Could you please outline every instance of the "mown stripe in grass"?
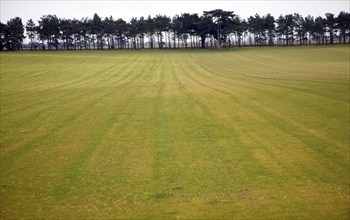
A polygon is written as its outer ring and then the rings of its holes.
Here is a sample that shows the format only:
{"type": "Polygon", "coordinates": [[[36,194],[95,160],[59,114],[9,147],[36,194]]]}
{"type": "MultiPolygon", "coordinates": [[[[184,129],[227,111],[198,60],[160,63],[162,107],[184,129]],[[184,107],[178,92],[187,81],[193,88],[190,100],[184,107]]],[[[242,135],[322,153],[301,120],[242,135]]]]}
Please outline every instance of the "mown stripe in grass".
{"type": "MultiPolygon", "coordinates": [[[[213,85],[205,84],[202,83],[202,82],[198,84],[202,86],[204,86],[208,91],[208,88],[214,89],[216,92],[218,92],[222,93],[224,92],[220,89],[215,89],[213,87],[213,85]]],[[[285,132],[291,132],[288,130],[295,130],[293,129],[291,129],[289,124],[282,123],[278,123],[280,124],[276,127],[280,128],[281,125],[287,125],[283,127],[287,128],[286,129],[285,132]]],[[[259,108],[254,111],[262,116],[267,112],[258,113],[262,110],[259,108]]],[[[317,139],[317,136],[316,139],[312,139],[314,140],[308,143],[312,143],[316,141],[316,143],[319,143],[320,140],[317,139]]],[[[334,155],[333,157],[335,162],[338,163],[336,159],[339,158],[339,154],[338,156],[334,155]]],[[[232,101],[237,102],[237,96],[236,98],[231,95],[232,101]]],[[[248,105],[246,105],[242,108],[250,109],[252,107],[248,105]]],[[[329,162],[328,159],[325,161],[325,165],[328,164],[329,166],[329,162]]],[[[300,135],[296,137],[296,138],[300,139],[302,135],[300,133],[300,135]]],[[[247,103],[247,100],[245,100],[240,103],[247,103]]],[[[223,94],[229,95],[231,94],[226,92],[223,94]]],[[[323,155],[322,158],[328,158],[323,155]]],[[[328,152],[332,152],[333,155],[333,151],[326,151],[328,152]]],[[[210,98],[208,98],[208,100],[213,100],[210,98]]],[[[295,129],[298,130],[301,128],[299,128],[295,129]]],[[[328,147],[329,145],[331,143],[328,143],[328,147]]],[[[327,146],[327,143],[323,143],[326,144],[327,146]]],[[[324,148],[323,148],[324,150],[326,149],[324,148]]],[[[249,101],[248,103],[250,104],[249,101]]],[[[277,119],[280,120],[282,119],[277,119]]],[[[307,144],[306,142],[305,144],[307,144]]],[[[327,156],[327,153],[326,154],[327,156]]]]}
{"type": "MultiPolygon", "coordinates": [[[[313,115],[308,115],[310,116],[309,120],[312,120],[312,118],[330,118],[330,117],[329,113],[333,111],[334,107],[334,104],[332,107],[328,107],[328,109],[323,108],[325,107],[323,102],[318,102],[320,103],[312,103],[315,110],[313,115]]],[[[265,89],[266,88],[271,88],[271,86],[278,86],[274,84],[269,84],[269,87],[265,86],[263,87],[259,86],[255,87],[247,87],[256,90],[258,90],[260,95],[259,96],[263,95],[265,96],[272,95],[275,97],[271,100],[276,100],[277,96],[281,101],[285,102],[286,98],[286,94],[284,93],[274,93],[270,91],[265,89]]],[[[305,102],[301,106],[307,106],[305,105],[311,106],[309,101],[304,99],[306,98],[304,97],[298,97],[298,99],[296,99],[298,94],[300,93],[300,95],[305,94],[294,90],[288,90],[289,94],[291,94],[289,97],[290,100],[289,103],[301,102],[305,102]]],[[[318,95],[316,96],[308,94],[306,94],[308,99],[314,98],[323,99],[323,96],[318,95]]],[[[329,135],[325,134],[325,132],[323,132],[322,136],[319,135],[318,137],[329,139],[329,135]]],[[[284,114],[288,114],[288,115],[292,116],[293,111],[286,111],[288,112],[284,112],[284,114]]],[[[343,145],[339,143],[338,143],[333,137],[333,141],[339,146],[343,145]]],[[[283,86],[279,86],[280,89],[285,87],[285,85],[283,86]]],[[[328,101],[332,102],[336,102],[337,101],[332,101],[328,99],[328,101]]],[[[334,114],[334,117],[337,117],[338,114],[334,114]]],[[[347,104],[346,106],[342,106],[347,109],[347,104]]],[[[277,107],[279,103],[276,103],[277,107]]],[[[296,118],[296,120],[301,120],[297,118],[296,118]]],[[[337,104],[341,104],[339,103],[337,102],[337,104]]],[[[261,84],[263,83],[258,83],[261,84]]]]}
{"type": "MultiPolygon", "coordinates": [[[[249,198],[249,191],[242,188],[245,184],[247,173],[243,174],[241,168],[248,164],[242,161],[250,161],[249,164],[254,163],[254,157],[251,150],[239,141],[236,130],[221,120],[216,113],[212,111],[213,106],[201,99],[195,99],[196,95],[191,92],[192,89],[199,91],[194,84],[186,85],[190,81],[186,80],[186,82],[180,82],[182,94],[186,96],[182,100],[183,103],[186,99],[187,101],[188,110],[192,111],[198,107],[204,115],[201,114],[197,116],[195,110],[191,115],[190,123],[193,127],[193,131],[198,131],[193,135],[195,135],[200,144],[196,154],[192,155],[194,158],[198,158],[198,154],[206,161],[213,160],[213,166],[216,162],[217,166],[207,169],[208,174],[212,174],[210,178],[212,182],[211,188],[216,188],[216,192],[220,192],[221,185],[215,184],[215,179],[219,179],[226,178],[229,183],[233,184],[232,189],[233,191],[231,195],[220,194],[214,197],[220,198],[221,201],[226,196],[232,196],[231,199],[236,199],[242,189],[244,192],[245,198],[249,198]],[[229,143],[230,148],[222,148],[220,143],[224,140],[229,143]],[[201,121],[205,122],[209,125],[214,125],[212,126],[204,126],[201,121]],[[191,90],[186,87],[190,86],[191,90]],[[194,124],[199,124],[198,127],[194,124]]],[[[268,171],[263,167],[255,164],[259,166],[251,167],[249,173],[252,175],[251,178],[257,175],[270,175],[268,171]]],[[[206,88],[202,88],[201,94],[211,94],[206,88]]],[[[211,196],[202,193],[201,197],[204,199],[210,199],[211,196]]],[[[196,180],[192,180],[200,185],[202,184],[196,180]]]]}
{"type": "MultiPolygon", "coordinates": [[[[96,72],[91,73],[87,72],[88,76],[85,76],[87,74],[80,74],[86,78],[79,78],[67,81],[57,85],[57,82],[49,87],[45,83],[45,88],[42,92],[46,92],[46,90],[62,89],[75,88],[79,87],[76,83],[84,85],[88,82],[94,82],[98,79],[102,79],[108,77],[109,73],[118,72],[124,68],[132,65],[131,64],[135,62],[136,58],[128,59],[127,62],[122,63],[122,65],[118,66],[112,65],[114,66],[103,67],[103,69],[96,72]]],[[[60,95],[58,96],[51,96],[46,100],[40,100],[40,102],[33,103],[11,112],[7,112],[2,109],[2,117],[7,116],[7,114],[16,113],[25,109],[29,110],[29,109],[38,105],[47,104],[51,101],[55,101],[59,98],[65,97],[67,95],[60,95]]],[[[70,67],[63,68],[59,67],[59,71],[64,73],[64,76],[68,74],[63,72],[70,69],[70,67]]],[[[70,96],[75,95],[75,97],[79,97],[87,93],[79,94],[81,93],[70,93],[69,92],[70,96]]],[[[24,91],[26,92],[21,92],[24,97],[28,97],[28,91],[24,91]]],[[[124,75],[123,72],[117,76],[125,76],[123,77],[129,76],[126,71],[124,75]]],[[[11,94],[5,93],[7,98],[8,98],[12,101],[11,94]]],[[[18,92],[13,94],[17,98],[19,97],[18,92]]],[[[66,60],[62,60],[63,64],[66,60]]],[[[3,102],[5,97],[2,97],[3,102]]],[[[29,88],[33,91],[32,87],[29,88]]],[[[44,69],[45,74],[47,74],[44,69]]],[[[117,78],[113,77],[115,81],[115,79],[117,78]]],[[[2,96],[5,94],[3,92],[2,96]]],[[[17,106],[19,105],[14,105],[17,106]]]]}
{"type": "MultiPolygon", "coordinates": [[[[86,109],[79,118],[44,141],[41,146],[14,159],[17,163],[9,163],[3,168],[17,171],[1,180],[9,187],[2,190],[1,198],[8,202],[2,203],[1,216],[19,218],[90,218],[175,218],[300,218],[310,219],[319,218],[347,218],[347,172],[340,163],[333,164],[338,173],[326,167],[333,159],[319,161],[315,153],[296,137],[279,128],[281,123],[299,135],[310,136],[298,126],[304,126],[308,129],[315,128],[302,119],[292,120],[300,112],[305,112],[305,117],[315,109],[299,107],[292,113],[282,96],[293,92],[267,85],[258,84],[269,80],[237,76],[231,71],[217,67],[211,68],[213,62],[235,69],[234,63],[229,63],[232,53],[223,51],[229,58],[224,61],[214,53],[191,52],[191,56],[181,53],[157,51],[149,61],[149,53],[135,53],[140,62],[147,61],[154,64],[154,68],[144,69],[137,80],[119,93],[113,85],[95,91],[90,100],[108,91],[115,90],[113,94],[103,98],[90,109],[86,109]],[[71,162],[81,155],[91,138],[96,135],[101,138],[99,143],[76,170],[78,177],[68,192],[57,195],[54,190],[61,187],[71,162]],[[125,108],[118,121],[107,129],[104,135],[96,130],[112,117],[113,113],[139,86],[144,86],[125,108]],[[160,138],[170,148],[160,148],[157,143],[157,131],[164,130],[168,138],[160,138]],[[164,75],[164,87],[160,93],[156,74],[157,66],[164,75]],[[198,67],[199,56],[209,56],[211,62],[202,61],[211,74],[198,67]],[[168,158],[155,166],[157,153],[168,158]],[[229,75],[232,79],[215,76],[216,71],[224,76],[229,75]],[[163,121],[166,125],[156,123],[156,115],[163,121]],[[157,94],[161,104],[157,106],[157,94]]],[[[344,136],[336,136],[324,129],[315,129],[324,132],[324,138],[331,142],[338,137],[341,145],[346,143],[344,136]]],[[[97,56],[99,60],[106,56],[106,65],[119,57],[107,52],[97,56]]],[[[307,83],[273,81],[277,84],[294,85],[307,88],[307,83]]],[[[344,122],[331,128],[340,133],[349,128],[344,122]]],[[[290,100],[296,107],[304,102],[297,101],[303,94],[299,93],[290,100]]],[[[322,106],[323,99],[318,99],[316,95],[306,97],[310,102],[315,101],[322,106]]],[[[327,150],[347,153],[347,148],[334,146],[327,150]]],[[[313,115],[309,120],[314,120],[328,111],[326,107],[322,113],[313,115]]],[[[338,111],[334,117],[341,120],[345,113],[338,111]]],[[[73,59],[68,65],[81,61],[68,54],[73,59]]],[[[99,85],[106,85],[109,81],[99,80],[99,85]]],[[[76,90],[85,89],[87,85],[80,85],[76,90]]],[[[89,60],[97,54],[87,54],[89,60]]],[[[74,113],[74,109],[61,117],[74,113]]],[[[346,91],[344,87],[334,91],[346,91]]],[[[326,102],[324,108],[334,102],[326,102]]],[[[271,77],[268,72],[264,72],[267,78],[271,77]]],[[[115,74],[104,76],[114,78],[115,74]]],[[[110,79],[117,85],[119,81],[110,79]]],[[[251,49],[248,54],[257,52],[251,49]]],[[[322,158],[328,155],[318,154],[322,158]]]]}
{"type": "MultiPolygon", "coordinates": [[[[290,83],[283,83],[283,81],[294,82],[301,82],[307,84],[308,88],[304,87],[295,87],[297,86],[289,87],[295,92],[303,92],[308,95],[312,94],[320,98],[326,99],[333,102],[338,102],[341,100],[335,100],[334,96],[330,97],[332,93],[323,87],[321,90],[313,91],[315,86],[311,86],[316,84],[316,86],[323,85],[326,83],[329,85],[330,83],[329,79],[320,81],[316,81],[314,76],[309,80],[305,78],[305,71],[310,71],[308,70],[313,67],[311,65],[303,69],[300,67],[293,72],[293,78],[290,77],[286,78],[273,78],[265,76],[270,74],[271,70],[267,68],[268,74],[259,74],[263,76],[254,76],[252,77],[258,79],[257,84],[267,84],[271,86],[282,88],[293,85],[290,83]],[[302,72],[300,74],[302,78],[294,77],[298,72],[302,72]],[[319,94],[322,93],[322,96],[319,94]]],[[[207,74],[214,76],[213,81],[218,81],[217,75],[227,80],[228,79],[236,81],[238,80],[237,76],[242,75],[252,78],[247,72],[246,69],[241,70],[241,63],[239,63],[239,60],[228,60],[225,58],[227,66],[221,63],[210,62],[210,58],[209,60],[204,59],[205,62],[196,62],[207,74]],[[236,62],[235,63],[237,68],[232,68],[233,64],[232,61],[236,62]],[[209,61],[210,65],[206,65],[209,61]]],[[[283,73],[291,71],[287,68],[286,68],[283,62],[280,62],[280,71],[276,72],[276,75],[283,76],[283,73]]],[[[333,84],[337,85],[337,87],[341,86],[348,87],[347,82],[337,80],[333,84]]],[[[259,61],[251,59],[248,67],[263,61],[259,60],[259,61]]],[[[252,81],[250,80],[245,84],[251,85],[252,81]]],[[[326,75],[333,74],[329,72],[325,72],[326,75]]],[[[340,101],[347,105],[347,101],[340,101]]],[[[264,69],[259,69],[261,73],[261,71],[267,71],[264,69]]],[[[204,73],[204,72],[198,70],[198,72],[204,73]]],[[[306,74],[307,77],[311,74],[306,74]]],[[[202,58],[208,58],[207,56],[202,58]]],[[[340,95],[339,91],[337,94],[340,95]]],[[[241,80],[245,80],[244,78],[241,80]]]]}
{"type": "Polygon", "coordinates": [[[156,72],[157,81],[159,87],[155,99],[155,103],[154,116],[155,120],[154,124],[154,145],[155,153],[153,161],[153,180],[151,192],[149,192],[148,199],[156,201],[159,200],[167,200],[172,198],[176,193],[172,190],[176,185],[181,175],[178,171],[176,160],[176,149],[174,135],[172,132],[172,127],[174,122],[169,111],[173,103],[169,102],[170,95],[168,90],[170,86],[170,74],[171,69],[168,69],[169,65],[169,61],[167,57],[164,58],[158,62],[158,68],[156,72]]]}
{"type": "MultiPolygon", "coordinates": [[[[214,88],[212,84],[211,85],[207,84],[205,84],[202,82],[199,83],[199,84],[209,89],[210,88],[217,92],[224,93],[222,94],[233,96],[228,92],[223,92],[223,90],[222,89],[218,89],[214,88]]],[[[266,93],[266,91],[262,89],[256,88],[254,89],[259,90],[262,94],[266,93]]],[[[324,142],[326,140],[328,140],[322,137],[323,136],[319,136],[315,138],[317,139],[322,138],[324,142]]],[[[333,143],[326,142],[325,144],[329,146],[330,145],[333,143]]],[[[311,135],[316,135],[313,133],[308,133],[311,135]]],[[[303,132],[307,131],[309,131],[304,129],[303,132]]],[[[338,157],[335,155],[334,154],[334,158],[338,157]]],[[[278,96],[278,94],[275,94],[275,96],[278,96]]],[[[333,151],[329,151],[332,152],[333,155],[334,153],[333,151]]],[[[243,102],[246,103],[246,100],[243,102]]],[[[194,80],[197,81],[198,83],[198,80],[194,80]]],[[[259,110],[256,111],[259,112],[259,110]]],[[[297,128],[300,129],[300,127],[297,128]]],[[[255,102],[250,102],[253,103],[255,102]]],[[[324,147],[323,149],[325,149],[324,147]]],[[[339,155],[337,156],[339,157],[339,155]]],[[[314,140],[315,142],[315,139],[314,140]]]]}
{"type": "MultiPolygon", "coordinates": [[[[62,175],[64,176],[64,183],[54,189],[54,194],[59,195],[63,195],[69,192],[72,188],[77,187],[81,184],[84,176],[82,175],[87,174],[85,170],[85,164],[87,161],[98,147],[101,147],[100,144],[102,140],[105,136],[108,131],[120,120],[120,116],[125,110],[132,102],[135,98],[138,93],[145,85],[136,87],[132,93],[128,96],[126,98],[121,105],[117,106],[116,110],[113,110],[111,115],[105,120],[99,128],[90,139],[86,148],[69,163],[62,175]]],[[[139,78],[142,73],[143,66],[139,66],[135,65],[135,68],[137,68],[139,73],[136,76],[133,81],[130,81],[127,85],[130,89],[130,84],[135,80],[139,78]]]]}
{"type": "MultiPolygon", "coordinates": [[[[39,136],[30,141],[31,142],[26,143],[20,147],[15,149],[16,150],[11,151],[4,155],[2,155],[2,159],[1,163],[6,164],[7,161],[13,161],[14,158],[19,156],[25,153],[30,150],[34,150],[36,148],[34,147],[39,147],[41,142],[45,141],[47,139],[51,136],[53,136],[60,130],[64,128],[75,120],[80,117],[83,112],[87,109],[93,109],[92,107],[98,103],[103,97],[107,97],[112,94],[116,92],[112,90],[112,91],[105,92],[105,93],[96,98],[89,102],[90,103],[84,106],[80,106],[80,110],[71,115],[67,118],[63,120],[60,124],[46,132],[46,134],[39,136]]],[[[138,74],[130,80],[134,81],[138,78],[138,74]]],[[[125,88],[129,83],[125,83],[123,87],[125,88]]],[[[129,72],[131,72],[135,69],[130,69],[129,72]]]]}
{"type": "MultiPolygon", "coordinates": [[[[18,123],[15,123],[16,127],[15,129],[23,128],[29,121],[39,121],[39,119],[47,116],[41,113],[46,111],[44,110],[49,110],[52,112],[59,111],[56,116],[57,118],[60,114],[64,114],[67,110],[63,108],[67,108],[70,106],[65,106],[65,103],[73,103],[77,101],[81,102],[82,98],[88,97],[88,95],[93,94],[99,93],[99,90],[105,90],[105,88],[101,88],[97,87],[97,88],[88,89],[84,89],[81,93],[73,92],[69,92],[65,95],[68,99],[61,100],[62,97],[56,98],[58,97],[51,98],[49,102],[40,103],[46,105],[46,108],[42,109],[39,111],[34,111],[27,107],[17,110],[19,111],[30,112],[31,114],[24,117],[25,118],[19,117],[17,119],[18,123]]],[[[112,86],[117,89],[123,82],[126,78],[130,77],[129,71],[125,71],[127,72],[117,75],[123,78],[115,77],[114,78],[115,81],[111,81],[104,85],[108,88],[112,86]],[[115,80],[117,83],[116,85],[115,80]]],[[[5,132],[1,142],[6,145],[6,134],[5,132]]],[[[7,121],[2,121],[2,129],[9,127],[5,125],[7,121]]],[[[1,117],[5,117],[6,115],[2,113],[1,117]]],[[[16,122],[13,119],[11,122],[12,123],[16,122]]],[[[110,68],[112,72],[114,68],[110,68]]],[[[34,128],[37,130],[39,127],[34,128]]],[[[99,76],[100,78],[105,76],[99,76]]]]}

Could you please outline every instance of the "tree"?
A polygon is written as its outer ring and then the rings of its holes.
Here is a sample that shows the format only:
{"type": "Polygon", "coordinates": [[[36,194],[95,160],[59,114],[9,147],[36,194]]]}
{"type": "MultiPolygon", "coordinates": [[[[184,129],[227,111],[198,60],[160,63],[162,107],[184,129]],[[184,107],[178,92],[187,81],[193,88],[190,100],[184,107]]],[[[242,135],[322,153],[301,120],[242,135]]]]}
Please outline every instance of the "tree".
{"type": "Polygon", "coordinates": [[[306,31],[303,24],[304,24],[304,20],[302,16],[300,14],[296,13],[294,13],[294,25],[296,33],[299,38],[299,44],[302,45],[306,34],[306,31]]]}
{"type": "Polygon", "coordinates": [[[330,39],[330,44],[333,44],[334,42],[334,32],[336,21],[335,16],[334,18],[334,14],[330,13],[327,13],[325,14],[326,18],[326,25],[329,33],[330,39]]]}
{"type": "Polygon", "coordinates": [[[127,22],[122,19],[117,19],[115,22],[116,31],[118,46],[119,49],[123,49],[125,46],[125,36],[127,32],[127,22]]]}
{"type": "Polygon", "coordinates": [[[217,45],[218,49],[221,49],[223,40],[226,38],[226,34],[231,24],[232,25],[235,14],[233,14],[233,11],[224,11],[220,9],[217,9],[209,11],[204,11],[204,16],[207,16],[211,17],[212,20],[215,25],[216,35],[217,41],[218,41],[217,45]]]}
{"type": "Polygon", "coordinates": [[[286,28],[285,26],[286,36],[286,41],[287,45],[289,45],[291,40],[291,44],[294,45],[294,32],[295,24],[294,15],[292,14],[289,14],[285,15],[285,22],[286,28]]]}
{"type": "Polygon", "coordinates": [[[8,21],[6,26],[3,26],[4,29],[1,31],[4,32],[4,37],[5,43],[7,50],[18,50],[22,48],[22,44],[24,37],[25,39],[24,32],[24,27],[22,23],[22,19],[18,17],[14,17],[16,18],[13,18],[8,21]]]}
{"type": "Polygon", "coordinates": [[[7,28],[6,24],[0,22],[0,50],[4,50],[6,43],[5,37],[6,37],[7,28]]]}
{"type": "Polygon", "coordinates": [[[198,18],[198,19],[194,24],[194,28],[196,33],[201,39],[201,48],[205,48],[205,42],[207,37],[211,34],[214,27],[213,28],[213,23],[211,18],[208,16],[202,16],[198,18]]]}
{"type": "Polygon", "coordinates": [[[73,38],[72,37],[73,33],[73,29],[72,20],[68,19],[60,19],[60,28],[61,36],[64,42],[64,49],[65,47],[68,51],[72,43],[73,38]]]}
{"type": "Polygon", "coordinates": [[[147,33],[149,41],[150,47],[152,50],[154,47],[154,42],[155,26],[154,19],[150,16],[149,15],[146,21],[145,19],[145,32],[147,33]]]}
{"type": "Polygon", "coordinates": [[[243,19],[243,20],[238,16],[236,16],[233,21],[233,26],[232,31],[235,32],[238,38],[238,46],[241,47],[241,43],[243,34],[247,31],[248,26],[247,22],[243,19]]]}
{"type": "Polygon", "coordinates": [[[52,46],[56,47],[57,50],[58,48],[58,39],[60,34],[59,25],[59,20],[56,15],[45,15],[41,17],[41,20],[39,20],[39,29],[37,30],[39,34],[41,40],[47,40],[48,49],[52,49],[52,46]]]}
{"type": "Polygon", "coordinates": [[[171,27],[174,34],[174,43],[173,45],[175,49],[176,47],[176,38],[178,42],[178,48],[180,45],[180,39],[182,36],[184,32],[183,30],[183,26],[182,19],[179,15],[175,15],[172,19],[172,27],[171,27]]]}
{"type": "MultiPolygon", "coordinates": [[[[87,18],[83,18],[80,20],[81,32],[80,30],[80,35],[84,42],[84,47],[86,50],[88,46],[89,36],[89,32],[90,26],[89,28],[90,23],[89,18],[85,17],[87,18]]],[[[90,49],[90,45],[89,43],[89,47],[90,49]]]]}
{"type": "Polygon", "coordinates": [[[164,15],[165,16],[159,15],[157,15],[154,19],[156,34],[157,32],[158,42],[158,46],[159,48],[163,48],[164,43],[163,40],[163,32],[168,32],[171,28],[171,19],[168,17],[164,15]]]}
{"type": "Polygon", "coordinates": [[[194,28],[192,22],[192,18],[191,14],[187,13],[183,13],[178,17],[178,21],[180,25],[178,30],[180,34],[181,38],[183,42],[184,47],[187,48],[188,46],[187,42],[190,35],[193,29],[194,32],[194,28]]]}
{"type": "Polygon", "coordinates": [[[194,13],[195,14],[186,14],[189,16],[185,19],[187,19],[187,23],[186,28],[187,26],[187,32],[190,37],[190,42],[191,48],[195,47],[194,38],[196,34],[196,23],[199,23],[200,21],[198,14],[194,13]]]}
{"type": "Polygon", "coordinates": [[[73,19],[72,21],[73,31],[74,47],[76,50],[77,48],[81,49],[82,45],[82,40],[83,38],[81,33],[82,31],[83,26],[81,21],[77,19],[73,19]]]}
{"type": "Polygon", "coordinates": [[[91,33],[93,36],[92,41],[93,39],[94,50],[95,48],[95,40],[97,40],[96,45],[97,43],[97,49],[103,49],[103,25],[101,17],[97,15],[97,13],[96,12],[93,16],[93,18],[91,21],[91,33]]]}
{"type": "Polygon", "coordinates": [[[136,17],[133,17],[130,21],[128,25],[129,34],[131,38],[132,44],[132,48],[135,49],[137,48],[136,40],[138,33],[139,35],[137,23],[138,22],[136,17]]]}
{"type": "Polygon", "coordinates": [[[287,19],[282,15],[281,14],[277,20],[276,19],[277,25],[277,30],[276,28],[277,36],[278,34],[280,40],[282,40],[282,44],[285,45],[285,41],[287,40],[287,45],[288,43],[288,28],[287,19]]]}
{"type": "Polygon", "coordinates": [[[308,15],[304,20],[303,27],[305,29],[306,33],[310,34],[309,35],[308,40],[309,38],[309,44],[311,44],[311,36],[315,35],[315,25],[314,18],[312,16],[308,15]]]}
{"type": "Polygon", "coordinates": [[[30,40],[30,47],[32,51],[33,49],[33,47],[35,35],[36,31],[35,24],[32,19],[31,20],[30,18],[26,24],[26,28],[25,26],[27,34],[30,40]]]}
{"type": "Polygon", "coordinates": [[[323,44],[325,39],[324,37],[326,30],[326,20],[324,19],[320,16],[318,16],[315,20],[315,24],[314,29],[316,36],[317,40],[317,44],[321,44],[321,41],[323,44]]]}
{"type": "Polygon", "coordinates": [[[250,27],[250,31],[252,32],[254,36],[254,40],[256,45],[258,44],[261,45],[266,41],[265,30],[265,19],[264,17],[260,17],[260,15],[256,14],[255,13],[255,17],[251,16],[248,18],[248,23],[250,27]]]}
{"type": "MultiPolygon", "coordinates": [[[[342,11],[342,13],[341,11],[337,17],[337,25],[336,27],[340,30],[339,43],[341,43],[343,38],[343,42],[344,44],[346,43],[346,39],[347,31],[349,35],[350,27],[350,13],[349,13],[342,11]]],[[[349,38],[349,44],[350,42],[350,36],[349,38]]]]}
{"type": "Polygon", "coordinates": [[[260,15],[256,14],[255,15],[255,24],[256,32],[257,36],[256,41],[261,46],[264,44],[262,43],[266,41],[265,30],[265,24],[264,17],[260,17],[260,15]]]}
{"type": "Polygon", "coordinates": [[[138,35],[140,36],[138,36],[140,40],[140,46],[143,50],[144,48],[144,38],[146,30],[146,19],[145,21],[144,17],[140,17],[139,20],[138,19],[136,26],[137,24],[138,35]]]}
{"type": "MultiPolygon", "coordinates": [[[[300,45],[311,43],[313,38],[318,44],[328,43],[333,44],[336,38],[339,38],[339,43],[350,41],[350,13],[342,11],[338,16],[327,12],[324,17],[319,16],[315,19],[309,15],[304,18],[299,13],[281,15],[276,19],[270,14],[263,16],[256,14],[245,20],[236,15],[231,11],[224,11],[219,9],[204,11],[203,15],[186,13],[176,15],[171,19],[165,15],[158,15],[153,18],[149,15],[147,19],[143,17],[138,18],[134,17],[128,22],[121,19],[114,20],[112,16],[103,19],[95,13],[92,18],[72,19],[60,19],[55,15],[45,15],[41,17],[36,27],[32,19],[28,20],[25,27],[26,33],[30,41],[30,48],[33,49],[35,39],[39,39],[43,48],[52,49],[52,45],[58,49],[62,43],[64,48],[68,50],[73,48],[86,49],[93,45],[94,49],[103,49],[105,41],[110,49],[114,49],[116,45],[119,49],[123,49],[126,45],[135,49],[145,48],[145,39],[147,39],[151,50],[155,47],[156,40],[159,48],[183,47],[187,48],[188,46],[205,48],[209,37],[211,46],[215,43],[220,48],[234,41],[238,46],[242,45],[242,40],[247,38],[246,34],[249,34],[250,45],[253,45],[253,36],[255,45],[273,45],[277,35],[277,42],[281,41],[283,45],[294,45],[295,38],[299,40],[300,45]]],[[[24,28],[21,18],[17,17],[0,24],[0,50],[17,50],[22,47],[24,28]]]]}
{"type": "Polygon", "coordinates": [[[273,44],[273,39],[275,35],[275,18],[270,14],[268,14],[263,18],[264,22],[264,28],[267,32],[269,44],[269,46],[272,46],[273,44]]]}
{"type": "Polygon", "coordinates": [[[107,39],[108,49],[114,49],[114,45],[115,45],[114,41],[114,37],[116,34],[116,23],[111,15],[108,19],[108,17],[105,18],[104,23],[104,34],[107,39]]]}

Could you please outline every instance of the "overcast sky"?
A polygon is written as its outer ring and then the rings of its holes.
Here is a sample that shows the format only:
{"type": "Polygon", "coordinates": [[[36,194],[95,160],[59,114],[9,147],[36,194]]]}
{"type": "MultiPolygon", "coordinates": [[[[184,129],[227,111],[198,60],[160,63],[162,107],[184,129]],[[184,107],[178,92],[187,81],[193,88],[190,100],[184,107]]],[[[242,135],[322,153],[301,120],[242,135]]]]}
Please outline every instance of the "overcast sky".
{"type": "Polygon", "coordinates": [[[216,1],[205,0],[203,1],[198,0],[176,1],[165,0],[161,1],[117,1],[113,0],[105,1],[86,1],[80,0],[76,1],[64,0],[57,1],[49,0],[24,0],[20,1],[14,0],[0,0],[1,16],[1,22],[5,22],[11,18],[18,16],[21,17],[24,25],[31,17],[36,24],[42,15],[54,14],[61,18],[75,18],[80,19],[84,17],[92,18],[95,12],[103,18],[111,15],[115,18],[121,18],[128,20],[133,17],[138,17],[142,16],[146,17],[149,15],[154,16],[158,14],[164,14],[170,16],[187,12],[190,13],[197,13],[201,14],[205,10],[220,9],[233,11],[244,19],[256,13],[263,15],[270,13],[276,17],[281,14],[298,13],[304,16],[310,15],[315,16],[323,16],[327,12],[333,13],[337,15],[341,11],[345,11],[349,12],[350,8],[350,0],[291,0],[287,1],[279,0],[272,0],[268,1],[260,0],[252,0],[240,1],[236,0],[216,1]]]}

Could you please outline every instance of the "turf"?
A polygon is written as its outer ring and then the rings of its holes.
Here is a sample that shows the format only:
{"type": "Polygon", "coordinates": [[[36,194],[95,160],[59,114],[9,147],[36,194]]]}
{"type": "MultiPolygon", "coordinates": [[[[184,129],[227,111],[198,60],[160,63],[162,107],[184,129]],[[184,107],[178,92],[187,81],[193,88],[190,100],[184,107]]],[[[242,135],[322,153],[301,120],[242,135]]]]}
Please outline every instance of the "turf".
{"type": "Polygon", "coordinates": [[[67,218],[96,219],[100,218],[217,219],[349,219],[349,46],[321,47],[251,48],[217,51],[72,51],[1,53],[1,219],[20,218],[67,218]]]}

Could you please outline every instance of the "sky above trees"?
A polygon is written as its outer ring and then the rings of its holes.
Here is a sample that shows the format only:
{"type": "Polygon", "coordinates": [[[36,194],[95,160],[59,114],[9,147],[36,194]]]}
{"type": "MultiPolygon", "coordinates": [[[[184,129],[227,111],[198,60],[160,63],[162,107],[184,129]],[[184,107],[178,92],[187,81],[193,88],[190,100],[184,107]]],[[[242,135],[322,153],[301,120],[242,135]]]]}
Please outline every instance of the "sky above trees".
{"type": "Polygon", "coordinates": [[[74,0],[76,1],[62,0],[57,1],[49,0],[23,0],[19,1],[13,0],[0,0],[0,18],[1,22],[5,22],[11,18],[19,16],[24,22],[32,18],[34,22],[38,21],[42,15],[50,14],[54,14],[61,18],[74,18],[91,17],[95,12],[102,17],[111,16],[118,18],[129,20],[133,17],[146,17],[149,15],[153,16],[160,14],[170,16],[183,13],[196,13],[200,14],[204,11],[220,8],[226,10],[233,11],[244,19],[256,13],[261,14],[271,13],[275,18],[281,14],[298,13],[304,16],[310,15],[315,16],[323,15],[328,12],[337,14],[341,11],[350,11],[350,4],[348,0],[333,0],[329,1],[325,0],[272,0],[268,1],[262,0],[250,0],[242,1],[234,0],[218,1],[200,0],[172,1],[167,0],[163,1],[116,1],[112,0],[102,1],[92,1],[74,0]]]}

